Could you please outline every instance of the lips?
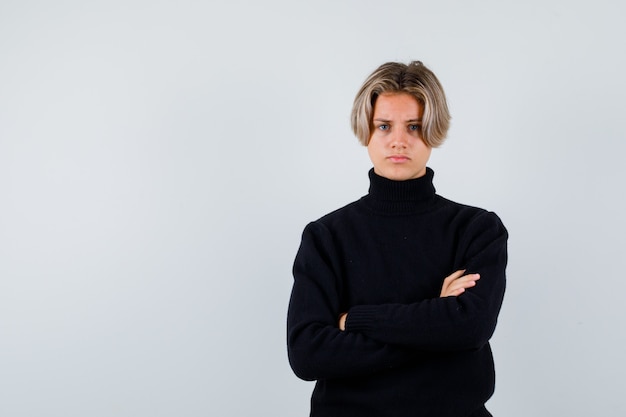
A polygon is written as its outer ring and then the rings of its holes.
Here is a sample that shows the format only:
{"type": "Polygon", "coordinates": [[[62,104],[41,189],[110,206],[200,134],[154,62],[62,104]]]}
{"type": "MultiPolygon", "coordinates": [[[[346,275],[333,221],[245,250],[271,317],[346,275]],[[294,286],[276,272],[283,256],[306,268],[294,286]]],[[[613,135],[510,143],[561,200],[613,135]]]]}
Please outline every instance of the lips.
{"type": "Polygon", "coordinates": [[[395,163],[402,163],[410,160],[410,158],[404,155],[393,155],[386,158],[389,160],[395,163]]]}

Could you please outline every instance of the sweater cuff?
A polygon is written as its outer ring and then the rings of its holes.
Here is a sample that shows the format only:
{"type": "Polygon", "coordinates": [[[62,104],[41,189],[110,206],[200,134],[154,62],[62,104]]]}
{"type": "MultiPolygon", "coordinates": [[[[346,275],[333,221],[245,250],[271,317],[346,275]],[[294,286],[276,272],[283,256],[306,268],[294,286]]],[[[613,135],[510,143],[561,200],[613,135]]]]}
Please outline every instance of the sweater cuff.
{"type": "Polygon", "coordinates": [[[375,306],[356,306],[349,309],[346,320],[346,331],[361,332],[367,331],[373,327],[375,322],[375,306]]]}

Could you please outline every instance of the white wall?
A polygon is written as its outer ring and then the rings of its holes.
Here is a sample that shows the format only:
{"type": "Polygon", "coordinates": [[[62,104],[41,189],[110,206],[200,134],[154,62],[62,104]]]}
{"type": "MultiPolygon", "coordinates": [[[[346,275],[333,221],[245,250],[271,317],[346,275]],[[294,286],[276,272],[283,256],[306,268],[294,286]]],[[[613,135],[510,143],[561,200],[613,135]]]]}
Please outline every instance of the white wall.
{"type": "Polygon", "coordinates": [[[489,406],[496,416],[623,416],[624,290],[623,250],[626,246],[623,98],[626,94],[623,7],[616,1],[327,1],[69,1],[1,1],[0,13],[0,416],[305,416],[312,384],[299,381],[289,370],[285,346],[285,317],[291,282],[291,265],[304,224],[366,193],[369,160],[350,132],[348,120],[352,100],[364,77],[384,61],[421,59],[436,72],[447,90],[454,119],[448,142],[431,159],[437,191],[448,198],[497,211],[510,231],[509,287],[494,343],[498,388],[489,406]]]}

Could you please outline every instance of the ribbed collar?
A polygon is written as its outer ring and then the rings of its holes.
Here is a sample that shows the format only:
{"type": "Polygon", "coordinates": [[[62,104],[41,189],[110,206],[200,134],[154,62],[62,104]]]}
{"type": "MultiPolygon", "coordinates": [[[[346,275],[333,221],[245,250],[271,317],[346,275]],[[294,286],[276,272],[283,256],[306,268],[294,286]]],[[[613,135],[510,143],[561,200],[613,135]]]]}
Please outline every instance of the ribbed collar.
{"type": "Polygon", "coordinates": [[[435,202],[435,189],[432,182],[434,175],[434,171],[427,167],[425,175],[415,179],[400,181],[391,180],[376,174],[373,168],[369,171],[369,176],[370,182],[369,193],[362,199],[364,203],[377,212],[385,214],[406,214],[422,212],[432,207],[435,202]]]}

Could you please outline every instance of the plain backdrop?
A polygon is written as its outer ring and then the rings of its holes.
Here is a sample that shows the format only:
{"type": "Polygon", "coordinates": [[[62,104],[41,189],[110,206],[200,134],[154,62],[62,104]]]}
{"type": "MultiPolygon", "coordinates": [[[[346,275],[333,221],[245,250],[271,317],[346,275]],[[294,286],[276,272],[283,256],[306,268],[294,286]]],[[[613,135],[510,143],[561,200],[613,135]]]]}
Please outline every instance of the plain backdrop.
{"type": "Polygon", "coordinates": [[[305,224],[367,193],[369,160],[348,127],[352,100],[365,77],[383,62],[421,60],[435,71],[446,89],[454,121],[447,141],[431,158],[437,192],[450,199],[496,211],[510,231],[508,289],[493,344],[497,371],[497,389],[488,406],[496,416],[624,416],[625,332],[624,292],[625,204],[624,182],[626,67],[624,5],[612,0],[448,1],[191,1],[64,1],[0,0],[0,416],[39,416],[306,416],[313,384],[296,379],[286,357],[285,325],[293,259],[305,224]]]}

